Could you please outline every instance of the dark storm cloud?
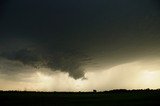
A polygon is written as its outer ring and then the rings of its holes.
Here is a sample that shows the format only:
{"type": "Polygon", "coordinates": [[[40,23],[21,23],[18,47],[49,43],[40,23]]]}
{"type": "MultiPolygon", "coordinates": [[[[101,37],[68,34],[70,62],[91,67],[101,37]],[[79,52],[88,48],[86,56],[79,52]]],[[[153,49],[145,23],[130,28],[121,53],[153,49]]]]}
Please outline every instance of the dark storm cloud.
{"type": "Polygon", "coordinates": [[[77,78],[81,77],[85,74],[83,68],[99,66],[100,67],[107,67],[109,68],[119,64],[121,64],[143,58],[155,56],[159,57],[160,35],[160,6],[158,0],[88,0],[44,0],[46,1],[38,0],[8,0],[8,2],[3,2],[1,11],[2,15],[0,19],[0,46],[1,56],[7,59],[14,61],[19,61],[27,65],[31,65],[35,67],[40,66],[52,68],[54,70],[59,70],[69,72],[70,76],[77,78]],[[88,60],[88,58],[92,58],[92,60],[88,60]],[[91,64],[86,64],[86,61],[91,64]]]}
{"type": "MultiPolygon", "coordinates": [[[[3,52],[3,54],[2,52],[0,56],[6,59],[10,60],[14,62],[15,61],[21,62],[22,64],[31,66],[35,68],[49,68],[53,70],[53,71],[60,70],[58,71],[68,72],[70,76],[76,79],[84,76],[84,71],[83,67],[89,60],[89,58],[85,55],[79,53],[79,52],[71,50],[66,50],[65,53],[63,48],[63,51],[56,50],[48,52],[45,51],[45,52],[37,50],[21,49],[17,51],[3,52]]],[[[18,69],[15,71],[19,70],[20,72],[20,69],[18,69]]]]}
{"type": "Polygon", "coordinates": [[[33,68],[29,66],[25,65],[20,62],[16,61],[13,61],[0,57],[0,73],[2,74],[9,75],[13,76],[18,74],[19,73],[31,73],[29,72],[33,73],[33,68]]]}

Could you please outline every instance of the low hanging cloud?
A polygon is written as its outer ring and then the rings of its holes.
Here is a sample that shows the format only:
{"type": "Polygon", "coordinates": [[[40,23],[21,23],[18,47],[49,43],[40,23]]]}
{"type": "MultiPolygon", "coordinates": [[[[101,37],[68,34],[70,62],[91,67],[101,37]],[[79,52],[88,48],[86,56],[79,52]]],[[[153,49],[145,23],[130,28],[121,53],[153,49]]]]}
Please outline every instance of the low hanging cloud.
{"type": "MultiPolygon", "coordinates": [[[[35,49],[19,49],[21,50],[12,51],[2,52],[0,56],[5,59],[4,60],[9,62],[13,64],[12,66],[8,66],[12,69],[7,71],[21,71],[21,69],[27,66],[33,67],[36,68],[49,68],[54,71],[57,70],[64,72],[66,72],[70,74],[68,75],[76,79],[83,77],[84,77],[84,66],[89,60],[88,56],[85,55],[81,53],[71,50],[65,51],[53,51],[49,53],[41,52],[35,49]],[[14,70],[14,68],[18,68],[16,69],[14,70]],[[18,65],[17,63],[18,61],[18,65]]],[[[7,62],[6,64],[8,64],[7,62]]]]}
{"type": "Polygon", "coordinates": [[[80,79],[76,79],[76,80],[68,76],[68,73],[66,73],[58,71],[51,71],[50,69],[46,68],[42,68],[35,72],[30,73],[26,74],[23,73],[16,76],[13,81],[13,76],[8,76],[1,74],[0,75],[0,84],[4,86],[0,86],[0,89],[5,90],[19,90],[50,91],[91,91],[95,89],[99,91],[109,90],[116,89],[145,89],[147,88],[156,89],[160,87],[160,82],[159,84],[160,78],[160,71],[159,73],[160,65],[159,67],[160,60],[158,59],[154,59],[154,61],[148,61],[144,60],[142,61],[138,61],[122,64],[111,68],[98,71],[92,71],[84,73],[86,78],[87,76],[87,80],[80,79]],[[42,72],[46,72],[50,74],[47,74],[42,72]]]}
{"type": "MultiPolygon", "coordinates": [[[[160,18],[159,2],[156,0],[134,1],[136,0],[101,0],[93,1],[79,0],[81,1],[73,0],[69,1],[63,0],[45,0],[45,2],[36,0],[7,0],[7,2],[1,2],[0,15],[1,15],[0,20],[0,77],[3,81],[0,85],[4,85],[8,80],[13,79],[21,80],[25,77],[18,74],[34,74],[38,71],[42,72],[43,68],[46,73],[50,73],[58,72],[62,74],[62,77],[57,77],[54,82],[56,82],[54,87],[61,83],[63,85],[57,89],[60,89],[69,85],[74,85],[73,83],[69,84],[66,83],[68,78],[72,80],[85,77],[89,80],[82,80],[92,82],[88,87],[92,89],[100,86],[100,82],[106,89],[109,85],[112,90],[112,85],[118,85],[115,87],[121,87],[121,80],[124,79],[124,83],[127,87],[128,85],[128,75],[134,76],[130,73],[134,72],[138,73],[142,70],[137,68],[143,64],[138,63],[129,65],[127,63],[144,60],[146,65],[143,67],[149,66],[151,61],[155,62],[155,59],[160,59],[160,18]],[[127,71],[120,71],[124,68],[127,71]],[[108,76],[108,72],[113,73],[108,76]],[[123,67],[121,64],[127,64],[123,67]],[[103,73],[101,71],[103,70],[107,70],[103,73]],[[132,67],[129,71],[128,67],[132,67]],[[56,81],[60,78],[60,82],[56,81]],[[108,86],[106,83],[108,80],[108,86]],[[124,73],[124,76],[121,74],[124,73]]],[[[146,68],[159,71],[159,61],[153,65],[157,65],[146,68]]],[[[18,86],[13,82],[9,88],[13,88],[13,85],[18,86]]],[[[44,82],[43,75],[39,75],[43,78],[39,82],[44,82]]],[[[47,79],[43,86],[46,87],[47,79]]],[[[25,78],[29,78],[27,75],[25,78]]],[[[33,75],[33,81],[35,78],[33,75]]],[[[25,80],[29,82],[31,80],[25,80]]]]}

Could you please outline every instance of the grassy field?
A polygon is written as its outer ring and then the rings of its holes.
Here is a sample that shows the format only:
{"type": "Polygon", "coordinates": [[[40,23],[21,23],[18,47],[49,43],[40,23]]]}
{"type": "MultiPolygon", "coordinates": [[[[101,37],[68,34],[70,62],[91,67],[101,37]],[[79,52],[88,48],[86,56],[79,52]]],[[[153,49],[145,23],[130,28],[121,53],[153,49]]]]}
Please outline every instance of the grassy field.
{"type": "Polygon", "coordinates": [[[160,90],[134,90],[130,91],[126,90],[111,90],[113,91],[97,92],[31,92],[25,91],[21,92],[17,91],[0,91],[0,101],[2,105],[0,106],[15,106],[13,105],[20,106],[147,106],[156,106],[160,105],[160,90]]]}

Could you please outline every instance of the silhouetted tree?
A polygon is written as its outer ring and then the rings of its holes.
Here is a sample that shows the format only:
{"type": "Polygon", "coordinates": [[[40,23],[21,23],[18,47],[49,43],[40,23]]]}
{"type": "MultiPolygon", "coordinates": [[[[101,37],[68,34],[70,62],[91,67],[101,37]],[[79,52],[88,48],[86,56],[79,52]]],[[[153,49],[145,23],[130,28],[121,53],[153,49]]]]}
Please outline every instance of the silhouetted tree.
{"type": "Polygon", "coordinates": [[[92,91],[96,93],[97,91],[98,90],[94,90],[92,91]]]}

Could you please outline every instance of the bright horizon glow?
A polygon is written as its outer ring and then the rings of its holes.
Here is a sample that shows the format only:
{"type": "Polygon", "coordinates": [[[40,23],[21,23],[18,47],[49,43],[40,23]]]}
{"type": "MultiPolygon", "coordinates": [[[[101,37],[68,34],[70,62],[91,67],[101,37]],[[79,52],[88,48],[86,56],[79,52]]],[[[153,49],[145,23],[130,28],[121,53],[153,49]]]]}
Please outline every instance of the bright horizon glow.
{"type": "Polygon", "coordinates": [[[22,75],[23,77],[18,79],[21,79],[17,81],[5,79],[2,79],[7,77],[5,75],[1,75],[0,81],[0,85],[4,85],[0,87],[1,90],[14,90],[43,91],[91,91],[95,89],[99,91],[109,90],[116,89],[145,89],[149,88],[152,89],[156,89],[160,88],[160,71],[159,73],[160,66],[154,64],[148,66],[148,63],[136,62],[131,62],[133,63],[128,63],[116,66],[106,70],[94,71],[88,71],[84,74],[87,79],[78,79],[76,80],[70,77],[69,77],[68,73],[64,73],[59,71],[54,72],[49,69],[46,68],[40,69],[33,73],[31,73],[27,75],[22,75]]]}

